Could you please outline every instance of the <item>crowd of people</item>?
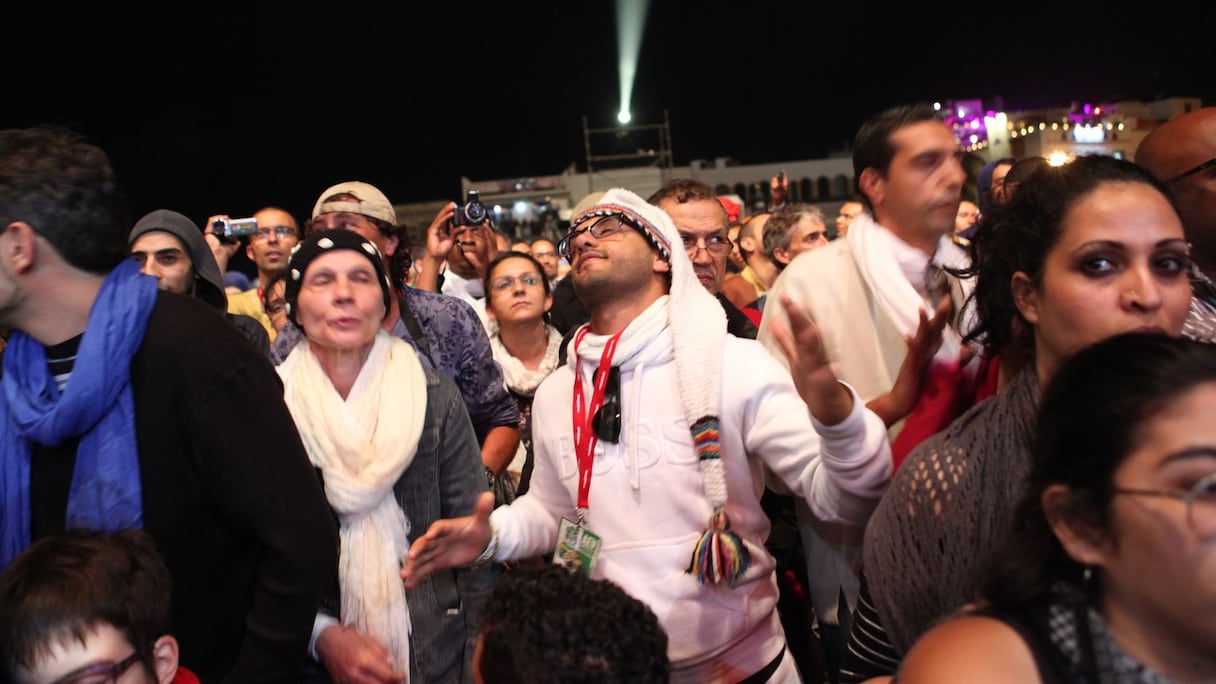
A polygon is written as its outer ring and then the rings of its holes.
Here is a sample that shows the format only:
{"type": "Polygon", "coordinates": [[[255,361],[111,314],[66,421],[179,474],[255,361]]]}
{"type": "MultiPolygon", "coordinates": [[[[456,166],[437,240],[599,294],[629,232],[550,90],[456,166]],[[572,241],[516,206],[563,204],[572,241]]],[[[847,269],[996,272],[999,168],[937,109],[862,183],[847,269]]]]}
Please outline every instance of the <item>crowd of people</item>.
{"type": "Polygon", "coordinates": [[[218,211],[201,226],[168,207],[130,221],[107,153],[78,133],[55,125],[0,131],[0,669],[0,683],[303,682],[463,683],[658,682],[709,684],[993,681],[1175,683],[1216,681],[1216,503],[1216,256],[1216,107],[1186,113],[1152,130],[1131,160],[1093,154],[1055,166],[1038,157],[993,159],[970,180],[951,130],[932,106],[913,102],[877,112],[860,125],[853,146],[855,195],[835,215],[791,199],[783,174],[770,179],[771,205],[750,214],[697,179],[674,178],[646,196],[619,186],[582,198],[561,241],[512,237],[446,203],[414,245],[387,195],[366,181],[341,181],[321,191],[306,221],[267,204],[246,228],[218,211]],[[241,250],[257,270],[246,284],[227,267],[241,250]]]}

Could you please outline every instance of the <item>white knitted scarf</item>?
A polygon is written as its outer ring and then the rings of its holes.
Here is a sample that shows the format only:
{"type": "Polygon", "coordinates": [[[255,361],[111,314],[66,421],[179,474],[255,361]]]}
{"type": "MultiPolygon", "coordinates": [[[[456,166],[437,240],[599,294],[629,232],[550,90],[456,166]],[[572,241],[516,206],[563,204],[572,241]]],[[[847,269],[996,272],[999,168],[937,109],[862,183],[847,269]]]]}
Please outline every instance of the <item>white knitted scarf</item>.
{"type": "Polygon", "coordinates": [[[553,326],[545,324],[547,339],[547,347],[543,358],[537,369],[533,370],[526,368],[523,362],[512,354],[504,345],[497,330],[490,338],[494,358],[502,368],[505,386],[510,390],[522,396],[532,396],[539,385],[558,365],[562,334],[553,326]]]}
{"type": "MultiPolygon", "coordinates": [[[[645,237],[671,265],[671,284],[668,296],[661,298],[625,329],[616,352],[623,358],[653,338],[653,334],[643,333],[643,328],[661,331],[663,325],[670,325],[679,397],[696,451],[705,495],[713,511],[706,534],[698,541],[689,570],[703,584],[733,584],[747,570],[748,554],[741,539],[731,531],[727,514],[728,492],[720,446],[719,409],[723,350],[727,333],[725,313],[720,304],[697,279],[677,228],[667,213],[625,188],[612,188],[592,207],[571,223],[576,226],[585,218],[622,212],[639,223],[645,237]]],[[[596,349],[597,344],[588,334],[578,351],[580,358],[596,349]]]]}
{"type": "MultiPolygon", "coordinates": [[[[957,249],[946,248],[943,244],[952,244],[947,236],[943,236],[933,257],[925,260],[924,265],[905,263],[897,254],[896,236],[887,229],[876,223],[869,213],[863,213],[852,223],[845,238],[863,280],[867,284],[883,311],[904,335],[912,335],[918,327],[920,310],[925,310],[932,315],[924,295],[918,288],[923,282],[925,270],[930,262],[946,266],[958,266],[957,249]]],[[[936,358],[956,361],[961,349],[961,338],[955,330],[948,326],[943,332],[941,345],[936,358]]]]}
{"type": "Polygon", "coordinates": [[[307,342],[298,345],[278,369],[284,380],[285,398],[311,460],[323,473],[327,498],[339,517],[341,549],[339,563],[342,623],[377,639],[389,651],[397,668],[408,671],[410,622],[403,585],[399,576],[400,560],[407,551],[410,524],[394,495],[393,486],[413,460],[423,426],[426,408],[426,381],[423,369],[411,346],[381,330],[346,400],[340,396],[307,342]]]}

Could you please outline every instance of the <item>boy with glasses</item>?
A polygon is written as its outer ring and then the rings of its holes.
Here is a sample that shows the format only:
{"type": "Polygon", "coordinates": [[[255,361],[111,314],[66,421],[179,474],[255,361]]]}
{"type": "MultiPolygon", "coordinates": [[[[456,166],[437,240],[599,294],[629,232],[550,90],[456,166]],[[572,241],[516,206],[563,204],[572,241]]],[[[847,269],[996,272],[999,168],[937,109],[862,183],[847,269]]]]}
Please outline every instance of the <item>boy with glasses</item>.
{"type": "Polygon", "coordinates": [[[3,680],[23,684],[113,684],[118,681],[145,684],[160,683],[197,684],[198,678],[179,664],[179,644],[171,632],[170,575],[150,536],[138,529],[113,532],[73,529],[39,540],[19,556],[0,576],[0,641],[3,645],[3,680]]]}

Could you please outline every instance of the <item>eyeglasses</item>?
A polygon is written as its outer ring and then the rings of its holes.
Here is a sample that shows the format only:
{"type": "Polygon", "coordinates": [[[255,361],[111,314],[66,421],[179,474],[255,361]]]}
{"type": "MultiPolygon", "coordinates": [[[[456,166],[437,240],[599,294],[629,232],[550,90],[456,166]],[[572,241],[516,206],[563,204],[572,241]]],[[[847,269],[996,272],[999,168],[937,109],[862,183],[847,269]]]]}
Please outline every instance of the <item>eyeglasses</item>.
{"type": "Polygon", "coordinates": [[[619,394],[619,384],[620,372],[618,367],[614,366],[609,369],[602,404],[593,416],[592,421],[592,429],[597,438],[602,441],[615,444],[619,441],[621,429],[621,408],[619,394]]]}
{"type": "Polygon", "coordinates": [[[1196,482],[1185,492],[1129,488],[1114,488],[1114,493],[1119,494],[1168,498],[1184,501],[1186,505],[1188,523],[1195,534],[1202,539],[1216,538],[1216,473],[1212,473],[1196,482]]]}
{"type": "Polygon", "coordinates": [[[100,663],[84,667],[69,674],[57,680],[51,684],[113,684],[129,669],[140,660],[143,654],[140,650],[136,650],[128,657],[117,663],[100,663]]]}
{"type": "Polygon", "coordinates": [[[281,240],[290,237],[295,237],[297,233],[295,229],[289,226],[280,225],[272,227],[259,227],[252,235],[253,240],[263,241],[268,239],[273,231],[276,237],[281,240]]]}
{"type": "Polygon", "coordinates": [[[719,234],[708,236],[704,238],[688,234],[681,233],[681,238],[686,252],[690,258],[695,258],[698,250],[703,249],[713,257],[721,258],[730,253],[733,244],[727,236],[719,234]]]}
{"type": "Polygon", "coordinates": [[[557,247],[558,254],[569,261],[573,255],[572,244],[573,240],[585,232],[589,232],[596,240],[605,240],[622,234],[629,227],[642,233],[642,228],[635,224],[623,214],[613,213],[594,218],[587,227],[572,230],[562,238],[557,247]]]}
{"type": "Polygon", "coordinates": [[[1212,158],[1174,177],[1166,182],[1167,185],[1171,185],[1176,182],[1188,177],[1202,172],[1208,169],[1216,167],[1216,158],[1212,158]]]}
{"type": "Polygon", "coordinates": [[[541,284],[541,280],[539,274],[532,272],[518,275],[519,276],[503,276],[494,280],[491,285],[492,291],[496,293],[502,293],[512,288],[517,281],[525,287],[535,287],[541,284]]]}

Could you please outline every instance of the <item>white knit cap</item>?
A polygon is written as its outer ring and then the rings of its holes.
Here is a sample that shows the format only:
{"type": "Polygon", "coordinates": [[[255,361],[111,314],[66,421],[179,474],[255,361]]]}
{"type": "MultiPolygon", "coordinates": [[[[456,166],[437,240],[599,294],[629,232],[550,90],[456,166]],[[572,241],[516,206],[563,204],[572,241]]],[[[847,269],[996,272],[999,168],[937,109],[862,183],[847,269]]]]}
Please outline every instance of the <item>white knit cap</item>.
{"type": "Polygon", "coordinates": [[[640,227],[644,236],[670,264],[671,283],[667,306],[681,401],[701,467],[703,489],[713,511],[709,530],[699,543],[689,570],[705,584],[731,583],[746,570],[747,553],[738,537],[729,532],[729,522],[725,514],[727,488],[719,440],[719,411],[723,348],[727,331],[725,310],[698,280],[677,228],[668,214],[629,190],[615,187],[607,192],[595,204],[572,220],[571,225],[576,226],[595,216],[622,214],[640,227]]]}

